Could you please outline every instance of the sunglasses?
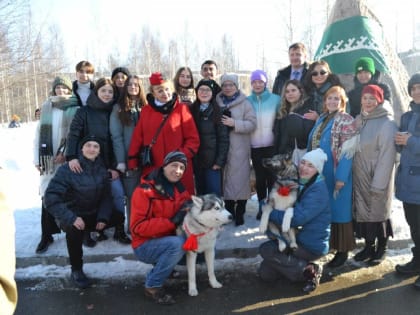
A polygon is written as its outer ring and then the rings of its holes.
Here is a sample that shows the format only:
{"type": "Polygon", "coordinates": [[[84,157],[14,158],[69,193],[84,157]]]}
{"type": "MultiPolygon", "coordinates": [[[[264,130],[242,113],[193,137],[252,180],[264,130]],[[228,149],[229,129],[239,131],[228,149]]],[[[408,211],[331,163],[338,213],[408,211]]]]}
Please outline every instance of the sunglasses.
{"type": "Polygon", "coordinates": [[[328,74],[328,72],[323,70],[319,71],[321,72],[315,72],[317,71],[312,72],[311,75],[313,77],[320,75],[323,76],[327,74],[328,74]]]}

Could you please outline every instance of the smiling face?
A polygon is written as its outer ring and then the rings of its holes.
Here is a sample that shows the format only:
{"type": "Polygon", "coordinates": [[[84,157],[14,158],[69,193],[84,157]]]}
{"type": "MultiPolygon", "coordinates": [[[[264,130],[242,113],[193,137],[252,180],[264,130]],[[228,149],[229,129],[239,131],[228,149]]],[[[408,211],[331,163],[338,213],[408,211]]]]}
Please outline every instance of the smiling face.
{"type": "Polygon", "coordinates": [[[362,70],[358,72],[356,76],[358,81],[362,84],[366,84],[371,80],[372,76],[371,72],[364,70],[362,70]]]}
{"type": "Polygon", "coordinates": [[[175,161],[168,164],[164,167],[163,168],[163,173],[169,182],[174,183],[178,182],[182,177],[185,171],[185,166],[182,162],[175,161]]]}
{"type": "Polygon", "coordinates": [[[327,67],[326,67],[323,65],[316,65],[311,73],[312,81],[317,88],[321,87],[326,81],[328,77],[329,73],[327,67]]]}
{"type": "Polygon", "coordinates": [[[138,79],[134,77],[133,77],[129,79],[127,86],[127,92],[130,97],[137,97],[140,92],[140,83],[138,79]]]}
{"type": "Polygon", "coordinates": [[[291,104],[295,104],[301,99],[302,95],[302,94],[300,90],[297,86],[292,83],[289,83],[285,88],[285,90],[284,95],[287,101],[291,104]]]}
{"type": "Polygon", "coordinates": [[[297,69],[301,68],[306,60],[306,53],[300,48],[293,48],[289,50],[289,60],[291,65],[293,69],[297,69]]]}
{"type": "Polygon", "coordinates": [[[117,87],[119,88],[123,88],[124,86],[124,84],[127,79],[127,75],[126,75],[122,72],[118,72],[117,75],[116,73],[112,79],[112,80],[117,87]]]}
{"type": "Polygon", "coordinates": [[[93,79],[93,73],[90,68],[89,68],[85,66],[84,67],[80,67],[82,68],[76,72],[76,75],[77,81],[83,84],[87,83],[93,79]]]}
{"type": "Polygon", "coordinates": [[[341,98],[339,94],[340,93],[334,92],[329,94],[328,94],[325,101],[325,105],[328,112],[331,113],[336,111],[341,108],[341,98]]]}
{"type": "Polygon", "coordinates": [[[258,95],[264,92],[265,88],[266,85],[265,85],[264,81],[260,80],[254,80],[251,82],[251,86],[254,93],[258,95]]]}
{"type": "Polygon", "coordinates": [[[188,70],[184,69],[185,70],[182,70],[179,76],[179,85],[184,88],[189,88],[191,84],[192,80],[192,77],[188,70]]]}
{"type": "Polygon", "coordinates": [[[230,97],[234,95],[238,90],[234,82],[228,80],[224,82],[221,87],[222,91],[222,92],[225,96],[230,97]]]}
{"type": "Polygon", "coordinates": [[[171,87],[169,83],[162,83],[164,84],[152,86],[152,88],[151,90],[154,97],[159,102],[164,104],[168,102],[172,99],[172,91],[171,87]]]}
{"type": "Polygon", "coordinates": [[[113,87],[109,84],[106,84],[104,85],[98,89],[97,94],[99,95],[97,95],[100,100],[105,103],[108,103],[112,101],[114,96],[114,91],[113,87]]]}
{"type": "Polygon", "coordinates": [[[369,113],[373,111],[379,104],[377,100],[373,94],[367,93],[365,93],[362,95],[361,102],[362,111],[369,113]]]}
{"type": "Polygon", "coordinates": [[[210,79],[215,80],[215,78],[217,74],[217,69],[216,65],[212,64],[203,64],[201,70],[201,74],[204,79],[210,79]]]}
{"type": "Polygon", "coordinates": [[[200,102],[204,104],[205,104],[209,103],[212,97],[212,89],[209,87],[205,85],[201,85],[198,89],[197,92],[197,96],[200,102]]]}
{"type": "Polygon", "coordinates": [[[301,179],[311,179],[314,175],[318,173],[318,172],[314,165],[310,162],[303,159],[302,159],[299,164],[299,175],[301,179]]]}
{"type": "Polygon", "coordinates": [[[94,141],[89,141],[85,143],[82,148],[82,153],[85,158],[89,160],[93,161],[97,158],[100,153],[100,146],[98,142],[94,141]]]}
{"type": "Polygon", "coordinates": [[[58,84],[54,89],[55,95],[60,96],[71,94],[69,89],[64,85],[60,84],[58,84]]]}

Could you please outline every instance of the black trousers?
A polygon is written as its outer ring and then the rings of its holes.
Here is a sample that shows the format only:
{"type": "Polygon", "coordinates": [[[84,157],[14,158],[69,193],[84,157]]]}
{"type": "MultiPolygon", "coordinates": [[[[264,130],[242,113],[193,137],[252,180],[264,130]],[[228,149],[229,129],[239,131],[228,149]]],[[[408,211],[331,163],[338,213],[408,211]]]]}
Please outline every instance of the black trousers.
{"type": "Polygon", "coordinates": [[[41,227],[42,237],[47,237],[53,235],[51,234],[56,234],[61,233],[61,230],[57,224],[54,217],[47,211],[44,205],[44,201],[42,199],[41,214],[41,227]]]}
{"type": "Polygon", "coordinates": [[[420,264],[420,205],[407,203],[403,202],[403,206],[406,220],[410,228],[411,237],[414,243],[414,247],[412,247],[413,259],[416,263],[416,264],[420,264]]]}
{"type": "Polygon", "coordinates": [[[274,145],[269,147],[253,148],[251,150],[251,156],[252,164],[254,169],[256,180],[256,189],[259,202],[260,201],[266,199],[275,181],[275,176],[266,168],[262,164],[262,160],[265,158],[269,158],[273,157],[274,153],[274,145]]]}

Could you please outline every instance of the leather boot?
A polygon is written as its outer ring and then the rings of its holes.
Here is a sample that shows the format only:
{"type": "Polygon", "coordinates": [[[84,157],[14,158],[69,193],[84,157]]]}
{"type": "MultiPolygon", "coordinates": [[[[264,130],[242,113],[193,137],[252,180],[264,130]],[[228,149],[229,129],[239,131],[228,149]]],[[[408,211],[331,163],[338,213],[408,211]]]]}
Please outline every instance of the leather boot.
{"type": "Polygon", "coordinates": [[[42,235],[41,239],[38,245],[37,244],[36,253],[38,254],[46,252],[50,244],[52,244],[54,240],[52,236],[50,235],[42,235]]]}
{"type": "Polygon", "coordinates": [[[308,263],[303,272],[303,275],[305,279],[306,283],[303,289],[304,292],[309,293],[313,291],[319,286],[320,280],[322,276],[322,266],[319,265],[314,263],[308,263]]]}
{"type": "Polygon", "coordinates": [[[238,226],[243,225],[244,223],[244,216],[246,208],[246,200],[238,200],[237,203],[236,210],[235,225],[238,226]]]}
{"type": "Polygon", "coordinates": [[[91,248],[96,246],[96,241],[91,238],[90,231],[84,231],[83,236],[83,245],[91,248]]]}
{"type": "Polygon", "coordinates": [[[265,201],[266,200],[260,200],[259,203],[258,212],[256,216],[256,220],[259,220],[257,221],[261,220],[262,212],[262,206],[264,205],[265,201]]]}
{"type": "Polygon", "coordinates": [[[362,251],[359,252],[354,256],[354,260],[357,261],[364,261],[368,260],[374,255],[375,251],[375,244],[373,243],[367,243],[362,251]]]}
{"type": "Polygon", "coordinates": [[[122,244],[131,244],[131,240],[126,234],[124,231],[124,224],[120,224],[115,226],[115,230],[113,238],[117,241],[122,244]]]}
{"type": "Polygon", "coordinates": [[[387,244],[388,238],[380,237],[382,238],[378,238],[378,244],[375,253],[374,253],[369,261],[369,264],[372,265],[377,265],[381,263],[386,257],[387,244]]]}
{"type": "Polygon", "coordinates": [[[327,265],[327,266],[331,268],[335,268],[341,266],[347,261],[348,257],[348,252],[343,252],[337,251],[334,257],[327,265]]]}

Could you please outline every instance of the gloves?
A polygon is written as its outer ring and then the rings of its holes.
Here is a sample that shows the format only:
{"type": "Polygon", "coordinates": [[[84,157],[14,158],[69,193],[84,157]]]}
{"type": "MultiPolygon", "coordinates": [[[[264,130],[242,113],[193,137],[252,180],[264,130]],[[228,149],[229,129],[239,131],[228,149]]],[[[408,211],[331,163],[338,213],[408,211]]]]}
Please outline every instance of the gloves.
{"type": "Polygon", "coordinates": [[[116,169],[122,173],[125,173],[126,169],[126,164],[124,163],[118,163],[116,167],[116,169]]]}
{"type": "Polygon", "coordinates": [[[179,210],[170,220],[177,228],[181,223],[182,225],[184,218],[187,213],[187,211],[183,209],[179,210]]]}

